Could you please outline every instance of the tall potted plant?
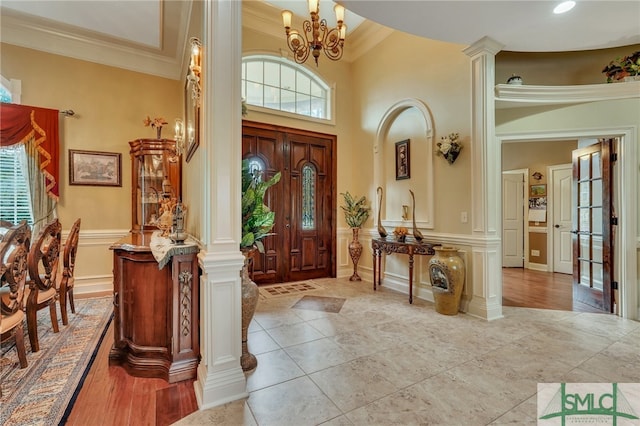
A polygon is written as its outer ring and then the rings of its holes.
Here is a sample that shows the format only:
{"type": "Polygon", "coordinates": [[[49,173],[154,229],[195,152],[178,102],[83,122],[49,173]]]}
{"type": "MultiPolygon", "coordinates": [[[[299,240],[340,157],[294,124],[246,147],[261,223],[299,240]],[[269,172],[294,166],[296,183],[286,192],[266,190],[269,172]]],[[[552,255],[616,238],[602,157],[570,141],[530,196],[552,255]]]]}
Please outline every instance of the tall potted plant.
{"type": "Polygon", "coordinates": [[[344,197],[344,205],[340,207],[344,211],[346,223],[351,227],[353,235],[353,239],[349,245],[349,252],[354,265],[354,270],[352,276],[350,277],[350,281],[361,281],[361,279],[357,272],[357,265],[362,252],[362,245],[358,240],[360,228],[368,218],[370,214],[370,207],[366,203],[366,197],[364,196],[357,199],[353,197],[348,191],[340,194],[344,197]]]}
{"type": "Polygon", "coordinates": [[[268,180],[263,180],[263,172],[256,170],[251,170],[248,160],[243,160],[242,165],[242,238],[240,244],[240,248],[245,257],[242,273],[242,348],[241,365],[244,371],[253,370],[257,365],[257,361],[254,355],[248,352],[247,342],[248,328],[254,315],[258,300],[258,287],[250,278],[248,272],[248,265],[252,260],[256,251],[264,253],[264,246],[262,240],[273,233],[271,232],[275,222],[275,213],[264,202],[266,190],[280,181],[281,175],[280,171],[268,180]]]}

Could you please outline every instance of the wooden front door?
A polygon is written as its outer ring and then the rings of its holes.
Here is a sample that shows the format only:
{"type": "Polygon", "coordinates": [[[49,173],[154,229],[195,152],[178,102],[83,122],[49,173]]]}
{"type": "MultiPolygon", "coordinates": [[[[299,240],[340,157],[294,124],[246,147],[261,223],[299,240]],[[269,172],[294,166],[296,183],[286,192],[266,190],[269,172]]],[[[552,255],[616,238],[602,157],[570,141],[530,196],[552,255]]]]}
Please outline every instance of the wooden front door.
{"type": "Polygon", "coordinates": [[[599,143],[573,151],[573,179],[575,203],[573,218],[573,253],[574,303],[579,302],[587,304],[607,312],[613,312],[614,300],[612,296],[613,260],[613,232],[614,220],[612,216],[611,196],[613,143],[613,139],[603,139],[599,143]]]}
{"type": "Polygon", "coordinates": [[[277,214],[273,234],[264,240],[265,252],[256,256],[253,269],[253,280],[259,284],[286,282],[325,277],[335,277],[335,216],[336,203],[334,185],[336,172],[335,153],[336,136],[245,121],[243,125],[243,158],[248,159],[257,167],[263,167],[266,179],[279,171],[283,173],[279,183],[267,191],[266,204],[277,214]]]}

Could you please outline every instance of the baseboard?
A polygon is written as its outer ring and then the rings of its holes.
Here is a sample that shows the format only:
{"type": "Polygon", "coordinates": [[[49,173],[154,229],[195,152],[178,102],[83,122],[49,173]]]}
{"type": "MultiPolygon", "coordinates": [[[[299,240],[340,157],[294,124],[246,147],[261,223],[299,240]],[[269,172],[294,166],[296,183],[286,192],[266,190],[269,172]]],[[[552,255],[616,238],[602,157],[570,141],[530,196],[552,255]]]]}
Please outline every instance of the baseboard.
{"type": "Polygon", "coordinates": [[[74,295],[85,297],[100,296],[113,293],[113,277],[110,275],[103,275],[99,276],[94,276],[76,277],[74,285],[74,295]]]}
{"type": "Polygon", "coordinates": [[[548,265],[544,264],[540,264],[529,262],[527,266],[527,269],[535,270],[537,271],[548,272],[548,265]]]}

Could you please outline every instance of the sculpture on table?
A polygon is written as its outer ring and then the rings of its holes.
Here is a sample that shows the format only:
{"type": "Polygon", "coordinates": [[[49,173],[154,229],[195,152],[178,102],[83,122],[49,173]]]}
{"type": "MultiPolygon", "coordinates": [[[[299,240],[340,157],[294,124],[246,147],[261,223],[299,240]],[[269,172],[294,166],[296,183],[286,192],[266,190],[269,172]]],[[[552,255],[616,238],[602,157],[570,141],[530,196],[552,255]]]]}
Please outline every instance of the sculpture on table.
{"type": "Polygon", "coordinates": [[[386,230],[383,226],[381,220],[381,211],[382,205],[383,191],[381,187],[377,187],[377,194],[379,194],[378,219],[377,229],[379,234],[381,238],[385,238],[388,234],[386,230]]]}
{"type": "Polygon", "coordinates": [[[414,237],[418,242],[422,241],[423,237],[422,233],[418,230],[415,219],[415,198],[414,194],[412,190],[409,190],[410,193],[412,198],[413,212],[412,210],[413,228],[413,233],[414,237]]]}
{"type": "Polygon", "coordinates": [[[172,243],[180,245],[187,239],[188,235],[184,230],[184,223],[185,215],[187,210],[185,206],[184,206],[179,199],[178,202],[173,206],[172,213],[172,224],[171,228],[172,232],[169,237],[172,243]]]}

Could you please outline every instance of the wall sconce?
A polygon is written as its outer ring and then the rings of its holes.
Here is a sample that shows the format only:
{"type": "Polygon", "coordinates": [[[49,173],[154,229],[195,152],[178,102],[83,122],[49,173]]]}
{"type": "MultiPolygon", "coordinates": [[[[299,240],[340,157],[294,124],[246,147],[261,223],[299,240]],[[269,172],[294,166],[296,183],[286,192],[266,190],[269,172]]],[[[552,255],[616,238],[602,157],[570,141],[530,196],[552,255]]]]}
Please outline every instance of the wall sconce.
{"type": "Polygon", "coordinates": [[[184,124],[182,119],[178,118],[175,121],[175,131],[174,138],[176,142],[176,155],[180,156],[184,155],[185,151],[184,130],[184,124]]]}
{"type": "Polygon", "coordinates": [[[201,67],[202,45],[199,39],[195,37],[190,38],[191,52],[189,70],[187,78],[191,83],[192,91],[192,99],[195,106],[200,107],[201,78],[201,67]]]}

